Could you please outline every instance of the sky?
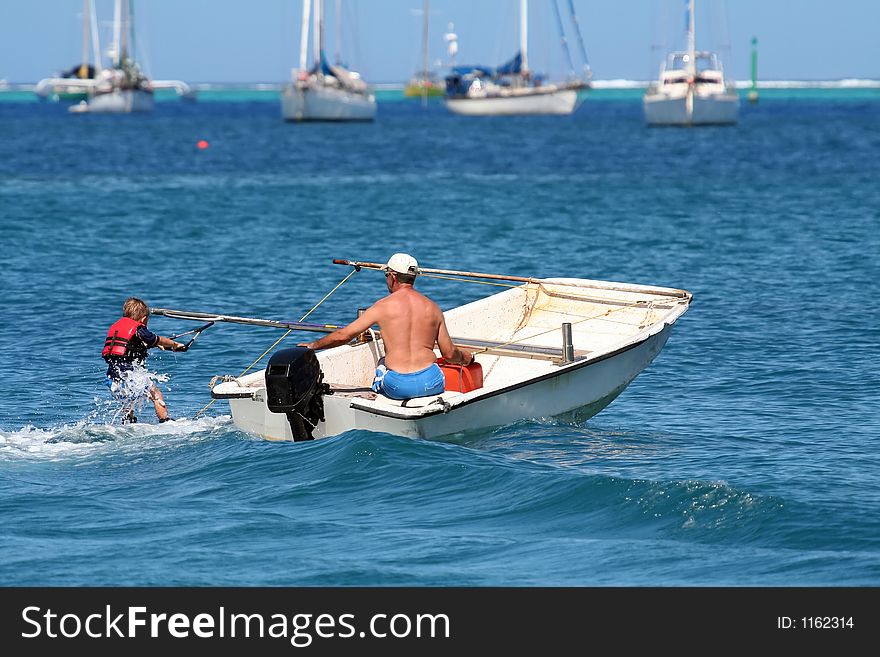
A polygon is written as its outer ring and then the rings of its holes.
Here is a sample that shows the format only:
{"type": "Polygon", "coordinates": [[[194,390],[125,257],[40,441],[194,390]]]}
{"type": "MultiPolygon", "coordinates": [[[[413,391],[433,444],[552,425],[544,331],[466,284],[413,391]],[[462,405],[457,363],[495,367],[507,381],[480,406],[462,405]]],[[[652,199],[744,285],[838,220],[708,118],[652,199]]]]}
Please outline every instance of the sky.
{"type": "MultiPolygon", "coordinates": [[[[696,0],[697,48],[717,50],[727,73],[739,81],[750,79],[751,38],[758,38],[758,77],[763,80],[797,80],[880,79],[880,0],[696,0]]],[[[282,83],[298,64],[302,0],[135,0],[138,61],[153,79],[177,79],[192,83],[282,83]]],[[[685,0],[573,0],[594,80],[648,80],[656,77],[664,51],[683,44],[685,0]]],[[[332,61],[338,50],[344,63],[372,83],[403,83],[421,66],[422,0],[327,0],[326,50],[332,61]],[[341,6],[339,28],[335,19],[337,3],[341,6]]],[[[12,83],[32,83],[81,62],[83,0],[0,0],[0,78],[12,83]]],[[[496,66],[513,56],[518,46],[518,0],[432,0],[429,4],[429,64],[443,73],[450,61],[443,36],[450,21],[458,38],[457,63],[496,66]]],[[[555,78],[568,70],[551,0],[530,0],[529,56],[532,69],[555,78]]],[[[576,70],[582,70],[583,60],[569,17],[568,0],[557,0],[565,24],[567,41],[576,70]]],[[[96,0],[102,49],[110,43],[113,0],[96,0]]]]}

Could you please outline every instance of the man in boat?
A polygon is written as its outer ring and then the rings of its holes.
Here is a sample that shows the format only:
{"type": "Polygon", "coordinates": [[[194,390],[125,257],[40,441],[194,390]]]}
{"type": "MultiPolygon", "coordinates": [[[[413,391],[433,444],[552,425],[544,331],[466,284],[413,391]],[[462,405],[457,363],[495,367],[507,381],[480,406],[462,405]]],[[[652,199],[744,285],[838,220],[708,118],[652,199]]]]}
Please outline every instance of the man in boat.
{"type": "Polygon", "coordinates": [[[386,355],[379,362],[371,389],[392,399],[402,400],[441,394],[444,390],[444,375],[436,363],[435,344],[439,347],[441,355],[451,364],[470,365],[475,357],[470,351],[456,347],[449,336],[443,313],[437,304],[414,289],[414,282],[419,272],[417,260],[409,254],[396,253],[388,261],[385,267],[386,284],[389,294],[375,303],[353,322],[318,340],[298,345],[316,350],[346,344],[375,324],[379,325],[386,355]]]}
{"type": "Polygon", "coordinates": [[[102,355],[108,365],[106,382],[114,396],[124,402],[124,411],[123,422],[135,422],[134,405],[145,396],[153,402],[156,414],[160,423],[170,420],[162,393],[149,376],[144,365],[150,348],[157,347],[163,350],[186,351],[186,346],[170,338],[158,335],[148,330],[149,308],[145,302],[135,297],[128,297],[123,306],[123,316],[110,327],[106,337],[102,355]]]}

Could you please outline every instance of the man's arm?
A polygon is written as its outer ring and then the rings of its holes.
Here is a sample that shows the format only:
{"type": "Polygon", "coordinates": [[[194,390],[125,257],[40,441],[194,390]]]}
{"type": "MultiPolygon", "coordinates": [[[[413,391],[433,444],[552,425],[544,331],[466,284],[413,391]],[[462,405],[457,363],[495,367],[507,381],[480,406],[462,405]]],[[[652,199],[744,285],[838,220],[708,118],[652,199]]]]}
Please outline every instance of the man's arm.
{"type": "Polygon", "coordinates": [[[438,346],[444,359],[453,364],[464,365],[468,365],[472,363],[474,359],[474,354],[468,350],[459,348],[454,345],[449,334],[445,323],[445,319],[441,313],[441,317],[437,340],[438,346]]]}
{"type": "Polygon", "coordinates": [[[315,350],[324,349],[346,344],[378,322],[379,313],[375,304],[349,325],[339,329],[315,341],[304,343],[298,343],[298,346],[303,346],[315,350]]]}

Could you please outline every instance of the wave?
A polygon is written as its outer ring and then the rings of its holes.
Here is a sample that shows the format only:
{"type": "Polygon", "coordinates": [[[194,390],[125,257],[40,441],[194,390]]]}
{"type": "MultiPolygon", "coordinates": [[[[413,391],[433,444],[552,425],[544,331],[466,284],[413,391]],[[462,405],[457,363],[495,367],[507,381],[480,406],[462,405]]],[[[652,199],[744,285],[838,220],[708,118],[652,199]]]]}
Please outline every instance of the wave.
{"type": "Polygon", "coordinates": [[[97,454],[111,450],[138,450],[148,447],[167,446],[171,441],[184,442],[207,437],[233,428],[231,416],[225,415],[201,418],[197,420],[182,419],[159,424],[142,423],[126,424],[104,422],[91,417],[72,423],[46,428],[27,425],[15,430],[0,430],[0,462],[31,460],[59,460],[97,454]]]}

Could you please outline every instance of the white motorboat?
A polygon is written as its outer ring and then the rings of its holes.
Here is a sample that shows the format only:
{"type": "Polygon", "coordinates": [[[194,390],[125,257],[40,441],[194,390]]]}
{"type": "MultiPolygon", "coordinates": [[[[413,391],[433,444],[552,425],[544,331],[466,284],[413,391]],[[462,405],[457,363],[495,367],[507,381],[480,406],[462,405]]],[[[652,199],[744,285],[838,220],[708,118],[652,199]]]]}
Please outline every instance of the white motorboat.
{"type": "Polygon", "coordinates": [[[307,57],[309,37],[309,18],[312,4],[311,0],[304,0],[301,34],[300,67],[293,71],[292,81],[283,87],[281,96],[282,116],[285,121],[295,122],[310,121],[370,121],[375,118],[377,107],[374,90],[363,81],[358,73],[347,69],[340,65],[330,65],[323,50],[324,14],[324,0],[315,0],[314,7],[313,44],[314,48],[312,68],[307,68],[307,57]]]}
{"type": "MultiPolygon", "coordinates": [[[[369,390],[378,360],[384,355],[381,334],[317,353],[300,347],[275,352],[265,370],[238,377],[226,376],[212,388],[212,398],[229,402],[234,423],[243,431],[272,440],[296,440],[331,436],[357,429],[421,438],[435,438],[469,430],[508,424],[522,419],[566,416],[578,421],[590,418],[611,403],[661,351],[676,320],[687,310],[693,295],[685,290],[573,278],[533,279],[422,268],[422,274],[456,275],[522,281],[503,292],[445,311],[446,323],[455,343],[475,352],[476,364],[466,368],[447,366],[447,389],[441,395],[397,401],[369,390]]],[[[296,324],[154,308],[150,312],[180,319],[234,321],[295,329],[331,331],[339,327],[296,324]]],[[[341,261],[358,267],[381,268],[378,264],[341,261]]]]}
{"type": "MultiPolygon", "coordinates": [[[[563,33],[561,41],[570,67],[569,77],[566,81],[548,82],[530,70],[528,55],[528,0],[520,0],[520,48],[512,60],[495,69],[479,66],[453,66],[451,74],[446,77],[445,103],[448,109],[455,114],[474,116],[513,115],[571,115],[579,106],[582,99],[581,92],[589,88],[590,71],[577,20],[571,5],[573,23],[577,32],[584,62],[584,76],[580,79],[574,75],[574,65],[563,33]]],[[[557,21],[562,28],[562,21],[557,14],[557,21]]]]}
{"type": "Polygon", "coordinates": [[[673,125],[682,126],[734,124],[738,121],[739,100],[734,81],[725,79],[722,67],[715,52],[696,50],[695,33],[694,0],[689,0],[688,7],[687,50],[669,53],[661,70],[658,80],[650,85],[646,91],[643,102],[645,118],[648,125],[673,125]]]}

